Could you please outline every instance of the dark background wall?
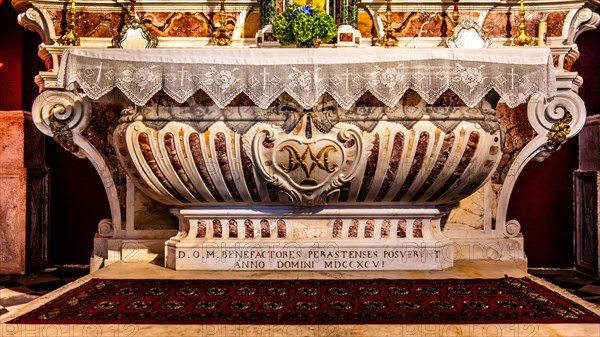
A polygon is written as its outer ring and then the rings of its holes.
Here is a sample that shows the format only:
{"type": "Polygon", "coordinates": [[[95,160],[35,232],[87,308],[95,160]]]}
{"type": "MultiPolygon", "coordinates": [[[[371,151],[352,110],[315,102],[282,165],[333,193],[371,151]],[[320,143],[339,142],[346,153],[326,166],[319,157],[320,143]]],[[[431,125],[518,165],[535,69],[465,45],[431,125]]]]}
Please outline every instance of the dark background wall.
{"type": "MultiPolygon", "coordinates": [[[[527,166],[517,182],[509,205],[508,219],[516,219],[520,221],[525,239],[525,250],[531,267],[573,267],[573,218],[572,171],[577,168],[577,139],[572,139],[543,163],[532,163],[527,166]]],[[[75,263],[88,263],[92,247],[92,239],[101,219],[110,217],[110,210],[99,176],[89,161],[79,159],[64,150],[51,139],[47,137],[46,154],[47,165],[51,170],[51,212],[49,257],[51,262],[60,264],[75,263]]],[[[37,48],[41,41],[38,35],[19,26],[16,19],[17,14],[8,1],[3,1],[0,5],[0,62],[0,110],[30,110],[38,89],[34,82],[34,76],[44,67],[37,55],[37,48]]],[[[600,97],[597,90],[600,84],[600,75],[594,60],[600,58],[600,31],[594,30],[582,34],[578,40],[581,56],[574,66],[585,80],[580,92],[590,115],[600,113],[600,97]]]]}
{"type": "MultiPolygon", "coordinates": [[[[110,218],[110,210],[103,186],[95,169],[89,161],[80,159],[66,151],[51,138],[46,136],[46,150],[45,154],[46,164],[50,171],[50,205],[49,260],[55,264],[88,264],[92,249],[92,239],[97,231],[97,224],[101,219],[110,218]]],[[[37,53],[41,39],[38,34],[20,26],[17,21],[17,14],[9,1],[1,1],[0,6],[0,61],[3,65],[0,69],[0,111],[13,110],[31,111],[32,104],[38,94],[38,88],[34,81],[35,76],[45,68],[37,53]]]]}
{"type": "MultiPolygon", "coordinates": [[[[525,239],[525,251],[528,258],[530,267],[541,267],[570,268],[574,266],[573,235],[574,231],[573,190],[572,172],[578,168],[578,144],[576,136],[562,146],[560,150],[541,163],[533,162],[527,165],[517,181],[509,206],[508,219],[516,219],[522,224],[522,232],[525,239]]],[[[591,30],[581,34],[577,40],[578,45],[581,55],[574,65],[574,69],[585,80],[579,91],[580,96],[584,100],[588,115],[595,115],[600,113],[600,69],[596,60],[600,60],[600,30],[591,30]]]]}

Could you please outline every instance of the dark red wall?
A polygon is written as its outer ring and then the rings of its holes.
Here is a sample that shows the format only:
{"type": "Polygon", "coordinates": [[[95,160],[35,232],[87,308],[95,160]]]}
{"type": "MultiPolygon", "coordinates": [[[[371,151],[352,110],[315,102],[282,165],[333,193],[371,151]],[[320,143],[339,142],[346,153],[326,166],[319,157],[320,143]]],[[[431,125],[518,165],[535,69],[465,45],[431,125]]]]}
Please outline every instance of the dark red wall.
{"type": "Polygon", "coordinates": [[[17,14],[9,1],[3,1],[0,5],[0,45],[0,79],[0,111],[15,110],[22,110],[22,104],[21,99],[22,91],[22,61],[23,49],[22,36],[25,30],[21,28],[16,19],[17,14]]]}
{"type": "MultiPolygon", "coordinates": [[[[578,169],[578,143],[576,138],[569,141],[542,163],[530,163],[524,170],[516,184],[510,203],[508,211],[508,219],[517,219],[521,224],[525,242],[525,251],[528,258],[530,267],[561,268],[574,268],[574,245],[573,241],[574,227],[573,194],[573,170],[578,169]]],[[[593,30],[582,33],[577,41],[581,55],[574,65],[574,69],[583,77],[584,81],[579,93],[585,103],[588,115],[600,114],[600,74],[597,61],[600,57],[600,30],[593,30]]]]}
{"type": "Polygon", "coordinates": [[[104,188],[98,174],[89,160],[79,158],[66,151],[51,138],[47,138],[46,151],[46,163],[51,171],[51,202],[50,217],[51,215],[49,258],[52,263],[61,264],[89,264],[89,259],[93,250],[93,238],[97,230],[98,221],[107,218],[111,218],[110,210],[104,188]]]}
{"type": "MultiPolygon", "coordinates": [[[[78,158],[66,151],[51,138],[46,136],[46,164],[50,170],[50,200],[49,261],[56,264],[89,264],[89,259],[93,249],[93,238],[97,230],[97,224],[101,219],[110,218],[110,210],[103,186],[97,173],[89,160],[78,158]]],[[[30,111],[34,100],[38,93],[38,88],[34,81],[35,76],[45,68],[37,53],[41,38],[38,34],[21,27],[17,21],[17,14],[9,1],[3,1],[0,5],[0,63],[4,63],[0,70],[0,110],[23,110],[30,111]]]]}

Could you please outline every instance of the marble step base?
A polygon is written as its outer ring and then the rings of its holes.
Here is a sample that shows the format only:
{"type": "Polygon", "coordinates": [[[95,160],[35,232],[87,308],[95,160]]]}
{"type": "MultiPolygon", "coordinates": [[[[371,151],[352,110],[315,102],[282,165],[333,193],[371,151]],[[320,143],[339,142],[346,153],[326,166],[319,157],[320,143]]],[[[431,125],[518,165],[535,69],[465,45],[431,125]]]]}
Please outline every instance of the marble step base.
{"type": "Polygon", "coordinates": [[[453,266],[454,259],[452,241],[447,240],[414,240],[406,242],[395,240],[386,240],[382,242],[358,243],[354,240],[342,240],[330,241],[322,240],[241,242],[205,241],[195,243],[183,242],[172,245],[168,242],[165,248],[165,266],[177,270],[317,270],[347,271],[356,270],[441,270],[453,266]]]}

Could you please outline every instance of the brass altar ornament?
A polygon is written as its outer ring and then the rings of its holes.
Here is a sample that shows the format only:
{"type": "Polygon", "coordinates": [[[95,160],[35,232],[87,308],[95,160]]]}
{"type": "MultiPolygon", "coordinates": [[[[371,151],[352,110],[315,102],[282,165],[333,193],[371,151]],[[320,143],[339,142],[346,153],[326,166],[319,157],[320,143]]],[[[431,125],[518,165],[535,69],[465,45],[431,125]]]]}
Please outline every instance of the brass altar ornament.
{"type": "Polygon", "coordinates": [[[565,142],[567,138],[571,131],[570,124],[572,121],[572,115],[568,112],[565,111],[565,116],[554,124],[549,132],[548,131],[547,138],[548,138],[544,146],[546,151],[551,152],[557,151],[561,144],[565,142]]]}
{"type": "Polygon", "coordinates": [[[226,25],[227,22],[226,19],[227,16],[225,11],[224,0],[221,0],[221,5],[219,14],[220,18],[219,22],[220,24],[213,36],[212,41],[215,46],[228,46],[232,44],[232,37],[231,33],[227,30],[226,25]]]}
{"type": "Polygon", "coordinates": [[[337,164],[329,162],[329,151],[337,152],[338,151],[334,145],[327,145],[320,149],[316,155],[308,144],[305,151],[301,154],[299,150],[294,145],[285,145],[279,150],[282,151],[287,150],[289,154],[289,162],[287,166],[281,163],[277,164],[285,173],[289,173],[299,168],[303,170],[307,178],[301,181],[299,185],[308,186],[317,186],[320,182],[311,175],[316,166],[317,167],[329,173],[335,172],[338,167],[337,164]],[[311,164],[307,163],[307,158],[310,154],[311,164]]]}
{"type": "Polygon", "coordinates": [[[69,11],[69,17],[70,15],[68,27],[68,32],[60,38],[58,40],[58,44],[66,46],[80,46],[80,38],[76,35],[75,31],[76,23],[76,15],[75,0],[71,0],[69,11]]]}
{"type": "Polygon", "coordinates": [[[387,0],[386,13],[386,26],[384,30],[384,35],[380,39],[380,43],[384,48],[394,47],[398,46],[398,42],[397,38],[396,38],[393,33],[391,16],[392,17],[391,5],[391,1],[387,0]]]}
{"type": "Polygon", "coordinates": [[[61,104],[56,104],[52,109],[49,115],[49,125],[55,141],[60,144],[63,148],[72,153],[75,154],[79,151],[79,146],[75,144],[73,138],[73,134],[69,126],[56,118],[55,114],[61,114],[66,108],[61,104]]]}
{"type": "Polygon", "coordinates": [[[520,0],[519,21],[520,23],[518,29],[518,36],[513,40],[513,45],[518,46],[533,46],[533,39],[526,31],[525,19],[525,15],[524,0],[520,0]]]}
{"type": "Polygon", "coordinates": [[[459,6],[459,0],[453,0],[453,2],[454,4],[452,17],[454,26],[458,25],[460,14],[458,4],[459,6]]]}

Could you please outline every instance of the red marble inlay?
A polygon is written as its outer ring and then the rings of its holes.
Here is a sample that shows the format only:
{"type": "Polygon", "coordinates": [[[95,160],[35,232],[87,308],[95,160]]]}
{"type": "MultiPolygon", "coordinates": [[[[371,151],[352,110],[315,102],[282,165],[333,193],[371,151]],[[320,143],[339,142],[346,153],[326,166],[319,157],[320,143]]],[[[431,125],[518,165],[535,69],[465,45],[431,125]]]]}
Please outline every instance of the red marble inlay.
{"type": "Polygon", "coordinates": [[[286,224],[284,220],[282,219],[278,219],[277,222],[277,237],[280,238],[286,238],[287,234],[286,228],[286,224]]]}
{"type": "Polygon", "coordinates": [[[148,134],[144,133],[140,133],[138,137],[138,142],[140,150],[146,162],[150,168],[152,172],[163,186],[177,199],[182,202],[187,202],[187,200],[177,192],[177,191],[171,184],[164,175],[157,163],[154,155],[151,148],[148,134]]]}
{"type": "Polygon", "coordinates": [[[397,132],[394,138],[390,160],[388,169],[386,173],[385,178],[379,191],[374,201],[382,201],[387,194],[391,185],[395,179],[401,162],[403,151],[405,135],[401,132],[397,132]]]}
{"type": "Polygon", "coordinates": [[[416,201],[422,197],[433,184],[436,180],[443,169],[450,155],[452,148],[454,144],[455,138],[454,131],[445,135],[443,143],[437,159],[430,173],[426,179],[424,183],[411,199],[412,202],[416,201]]]}
{"type": "Polygon", "coordinates": [[[370,155],[367,161],[364,175],[362,183],[359,194],[356,201],[364,201],[369,191],[376,171],[379,154],[379,150],[380,142],[379,134],[376,133],[374,136],[373,147],[370,155]]]}
{"type": "Polygon", "coordinates": [[[246,185],[253,201],[256,202],[261,202],[261,199],[258,190],[254,175],[254,167],[252,163],[243,146],[243,139],[241,136],[239,142],[240,147],[241,163],[242,163],[244,179],[245,179],[246,185]]]}
{"type": "Polygon", "coordinates": [[[254,236],[254,226],[252,220],[248,219],[247,218],[244,222],[245,230],[245,238],[253,238],[254,236]]]}
{"type": "Polygon", "coordinates": [[[232,219],[231,218],[228,222],[229,230],[229,238],[238,238],[238,225],[236,221],[232,219]]]}
{"type": "Polygon", "coordinates": [[[372,238],[374,233],[374,227],[375,225],[373,220],[367,220],[364,231],[364,237],[367,238],[372,238]]]}
{"type": "Polygon", "coordinates": [[[214,219],[213,222],[213,237],[216,238],[221,238],[222,236],[222,225],[220,220],[216,219],[214,219]]]}
{"type": "Polygon", "coordinates": [[[199,220],[198,223],[198,229],[196,237],[198,238],[202,238],[206,237],[207,228],[206,226],[206,222],[203,220],[199,220]]]}
{"type": "Polygon", "coordinates": [[[405,238],[406,236],[407,221],[404,219],[400,219],[398,222],[397,229],[397,233],[396,233],[398,238],[405,238]]]}
{"type": "MultiPolygon", "coordinates": [[[[513,38],[518,35],[519,17],[518,10],[513,12],[507,12],[491,11],[486,17],[482,29],[484,33],[491,37],[500,37],[513,38]]],[[[548,12],[547,21],[547,37],[553,37],[562,36],[562,32],[568,11],[548,12]]],[[[539,19],[543,13],[535,11],[534,12],[528,11],[525,17],[526,30],[529,35],[536,38],[538,35],[539,19]]]]}
{"type": "Polygon", "coordinates": [[[413,224],[413,237],[416,238],[423,238],[423,237],[422,226],[423,228],[422,220],[418,219],[416,219],[413,224]]]}
{"type": "Polygon", "coordinates": [[[471,132],[468,139],[467,146],[463,154],[459,163],[452,174],[447,180],[444,184],[433,196],[428,199],[428,201],[434,201],[440,197],[448,192],[452,185],[457,182],[469,165],[474,156],[477,149],[478,143],[480,139],[480,134],[477,132],[471,132]]]}
{"type": "Polygon", "coordinates": [[[342,233],[343,223],[344,222],[340,219],[336,219],[333,224],[332,233],[332,237],[335,238],[340,238],[342,233]]]}
{"type": "Polygon", "coordinates": [[[271,236],[270,233],[270,224],[268,220],[264,219],[263,218],[260,222],[261,233],[261,237],[265,238],[269,238],[271,236]]]}
{"type": "Polygon", "coordinates": [[[426,132],[422,132],[419,136],[417,147],[413,161],[412,165],[406,178],[402,186],[395,196],[394,195],[393,201],[400,201],[404,196],[412,185],[416,177],[420,171],[424,161],[427,151],[428,144],[430,140],[430,135],[426,132]]]}
{"type": "Polygon", "coordinates": [[[200,143],[200,136],[196,133],[192,133],[189,138],[191,152],[196,168],[198,171],[202,180],[206,187],[215,199],[220,202],[223,202],[224,200],[214,185],[213,181],[208,172],[204,159],[204,157],[200,143]]]}
{"type": "Polygon", "coordinates": [[[460,98],[457,94],[450,90],[447,90],[441,95],[440,96],[432,106],[449,107],[455,107],[464,106],[466,105],[460,98]]]}
{"type": "Polygon", "coordinates": [[[226,185],[230,193],[234,200],[238,202],[242,202],[243,200],[239,194],[232,175],[230,166],[229,162],[229,158],[227,150],[227,143],[226,138],[224,133],[218,132],[215,136],[214,143],[218,161],[222,175],[224,179],[226,185]]]}
{"type": "Polygon", "coordinates": [[[358,220],[351,220],[348,229],[348,237],[351,238],[357,238],[358,236],[358,220]]]}
{"type": "MultiPolygon", "coordinates": [[[[215,25],[220,19],[218,12],[144,12],[138,11],[138,16],[148,29],[150,33],[158,37],[211,37],[215,29],[215,25]]],[[[116,36],[120,29],[129,19],[125,13],[113,12],[78,12],[77,25],[75,31],[79,37],[110,38],[116,36]]],[[[62,36],[67,32],[68,16],[65,11],[49,11],[50,16],[57,36],[62,36]]],[[[236,12],[227,12],[227,28],[232,32],[240,13],[236,12]]]]}
{"type": "Polygon", "coordinates": [[[496,113],[503,131],[505,138],[503,144],[500,144],[502,152],[502,157],[496,169],[496,173],[492,177],[493,183],[502,183],[508,174],[511,166],[515,159],[526,144],[534,138],[537,134],[529,122],[527,108],[527,104],[522,104],[514,108],[510,108],[504,103],[499,103],[496,108],[496,113]]]}
{"type": "Polygon", "coordinates": [[[181,181],[190,192],[198,201],[202,202],[206,202],[206,200],[196,189],[193,185],[183,167],[179,159],[176,148],[175,143],[174,135],[170,132],[165,135],[165,148],[170,161],[174,169],[178,175],[181,181]]]}
{"type": "Polygon", "coordinates": [[[385,220],[382,222],[381,233],[381,238],[386,238],[390,236],[391,227],[391,223],[390,220],[385,220]]]}
{"type": "MultiPolygon", "coordinates": [[[[398,27],[394,29],[394,35],[398,37],[445,37],[451,35],[451,30],[453,26],[451,17],[444,12],[394,12],[391,17],[392,23],[392,27],[398,27]]],[[[472,12],[461,16],[459,20],[460,21],[467,17],[471,17],[475,19],[480,15],[476,12],[472,12]]],[[[387,20],[384,13],[377,13],[381,17],[384,27],[387,20]]]]}

